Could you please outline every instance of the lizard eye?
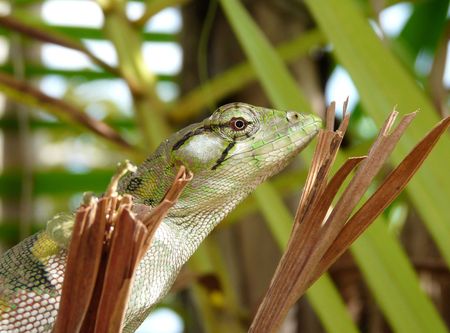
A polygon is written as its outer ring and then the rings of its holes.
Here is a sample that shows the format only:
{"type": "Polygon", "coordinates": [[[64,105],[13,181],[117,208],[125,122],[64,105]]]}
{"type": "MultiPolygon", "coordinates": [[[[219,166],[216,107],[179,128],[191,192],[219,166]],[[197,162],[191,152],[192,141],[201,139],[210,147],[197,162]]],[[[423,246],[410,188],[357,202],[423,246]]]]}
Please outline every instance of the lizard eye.
{"type": "Polygon", "coordinates": [[[241,131],[243,130],[247,127],[248,123],[245,119],[241,117],[236,117],[238,118],[232,118],[229,123],[230,128],[236,131],[241,131]]]}
{"type": "Polygon", "coordinates": [[[245,140],[251,138],[253,134],[259,130],[260,126],[258,114],[256,108],[243,103],[232,103],[219,108],[211,117],[211,127],[222,136],[229,140],[230,139],[234,141],[245,140]]]}

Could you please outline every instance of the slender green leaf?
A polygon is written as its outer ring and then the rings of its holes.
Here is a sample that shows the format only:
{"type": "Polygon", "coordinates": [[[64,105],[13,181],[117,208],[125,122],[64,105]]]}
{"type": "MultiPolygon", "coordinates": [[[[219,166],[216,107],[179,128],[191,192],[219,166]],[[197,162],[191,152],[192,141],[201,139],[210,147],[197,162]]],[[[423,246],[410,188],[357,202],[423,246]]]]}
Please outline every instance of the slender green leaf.
{"type": "MultiPolygon", "coordinates": [[[[197,116],[208,103],[214,102],[223,98],[237,91],[251,82],[256,79],[255,71],[250,63],[243,62],[218,75],[199,87],[191,91],[177,101],[177,102],[170,106],[170,116],[173,120],[180,121],[191,119],[193,116],[197,116]]],[[[306,54],[316,47],[322,45],[324,41],[323,36],[320,31],[315,30],[305,33],[288,42],[284,43],[277,48],[277,52],[283,61],[291,62],[306,54]]]]}
{"type": "Polygon", "coordinates": [[[351,248],[353,256],[362,272],[383,312],[387,317],[395,332],[419,333],[424,332],[447,332],[445,324],[439,317],[430,301],[424,297],[417,278],[411,265],[396,239],[388,233],[388,229],[385,222],[378,219],[361,238],[357,240],[351,248]],[[401,281],[401,283],[392,283],[395,281],[401,281]]]}
{"type": "MultiPolygon", "coordinates": [[[[114,170],[107,170],[97,169],[84,173],[75,173],[60,169],[49,169],[51,170],[42,171],[34,173],[32,177],[33,181],[33,195],[52,195],[71,194],[79,192],[92,191],[99,193],[104,191],[114,173],[114,170]]],[[[21,189],[22,175],[20,170],[7,170],[2,171],[0,175],[0,197],[16,197],[20,196],[21,189]]]]}
{"type": "MultiPolygon", "coordinates": [[[[293,109],[312,112],[310,105],[298,90],[296,83],[275,51],[239,2],[234,0],[224,0],[221,4],[230,23],[241,45],[254,68],[264,89],[269,96],[273,104],[278,108],[293,109]]],[[[324,283],[312,286],[306,295],[315,301],[311,303],[329,332],[357,332],[358,330],[352,322],[338,293],[332,283],[324,283]],[[333,289],[333,292],[326,292],[333,289]]],[[[284,247],[287,241],[293,219],[288,211],[269,183],[264,183],[256,190],[254,195],[268,223],[280,246],[284,247]]]]}
{"type": "MultiPolygon", "coordinates": [[[[79,40],[85,39],[94,40],[105,40],[106,38],[103,31],[100,29],[84,27],[76,27],[66,26],[52,25],[46,24],[36,19],[35,18],[34,22],[43,28],[47,31],[54,31],[63,34],[67,37],[75,38],[79,40]]],[[[170,33],[158,32],[147,32],[143,31],[140,35],[144,41],[159,42],[176,42],[178,37],[174,34],[170,33]]],[[[8,36],[11,34],[11,30],[9,30],[3,27],[0,27],[0,35],[8,36]]]]}
{"type": "Polygon", "coordinates": [[[145,63],[142,51],[142,45],[143,41],[133,25],[127,18],[125,12],[125,1],[112,1],[106,0],[99,2],[105,14],[105,20],[103,28],[105,34],[111,41],[119,59],[118,67],[123,77],[126,81],[133,97],[134,109],[144,145],[151,149],[155,149],[164,138],[171,132],[170,127],[162,113],[163,105],[157,94],[155,89],[156,77],[149,69],[145,63]]]}
{"type": "MultiPolygon", "coordinates": [[[[21,240],[21,234],[20,229],[21,221],[15,220],[2,219],[0,222],[0,242],[7,247],[11,247],[16,244],[21,240]]],[[[43,229],[43,225],[39,224],[35,222],[26,223],[31,227],[30,233],[35,233],[43,229]]],[[[1,254],[1,248],[0,250],[0,256],[1,254]]]]}
{"type": "Polygon", "coordinates": [[[447,11],[449,4],[449,0],[427,0],[429,1],[418,2],[413,5],[413,12],[396,40],[404,49],[407,53],[408,60],[411,61],[411,67],[413,67],[413,63],[421,50],[430,52],[435,50],[437,46],[445,27],[447,15],[447,11]]]}
{"type": "MultiPolygon", "coordinates": [[[[68,130],[74,133],[78,133],[80,131],[67,123],[59,121],[50,121],[39,119],[30,119],[29,125],[31,130],[37,129],[62,130],[66,131],[68,130]]],[[[117,128],[131,130],[135,129],[135,125],[132,119],[126,118],[112,118],[103,122],[112,127],[117,128]]],[[[0,129],[5,130],[19,130],[19,124],[18,120],[10,117],[4,117],[0,119],[0,129]]]]}
{"type": "Polygon", "coordinates": [[[189,260],[188,265],[193,270],[200,276],[208,276],[213,281],[208,288],[208,283],[202,283],[201,280],[191,286],[193,299],[195,300],[202,319],[202,326],[205,332],[224,333],[232,332],[240,333],[244,333],[244,328],[242,323],[239,319],[241,311],[235,289],[224,259],[223,253],[220,250],[218,242],[214,235],[210,235],[200,246],[189,260]]]}
{"type": "MultiPolygon", "coordinates": [[[[87,70],[77,70],[61,69],[49,68],[41,66],[42,65],[27,64],[24,69],[24,71],[27,75],[27,77],[32,78],[44,76],[49,75],[56,75],[71,79],[71,78],[80,79],[93,80],[112,79],[117,79],[117,76],[111,73],[105,71],[87,70]]],[[[177,80],[176,76],[165,74],[157,74],[157,81],[163,81],[172,82],[177,80]]],[[[13,70],[12,65],[8,63],[0,67],[0,71],[5,72],[9,74],[13,74],[13,70]]]]}
{"type": "Polygon", "coordinates": [[[282,109],[291,109],[300,110],[304,112],[311,112],[311,108],[308,102],[298,89],[295,81],[289,73],[280,57],[261,32],[256,24],[248,15],[238,1],[234,0],[222,0],[221,4],[224,10],[228,20],[249,60],[254,69],[257,73],[261,84],[268,95],[273,104],[282,109]],[[278,87],[274,90],[272,87],[278,87]]]}

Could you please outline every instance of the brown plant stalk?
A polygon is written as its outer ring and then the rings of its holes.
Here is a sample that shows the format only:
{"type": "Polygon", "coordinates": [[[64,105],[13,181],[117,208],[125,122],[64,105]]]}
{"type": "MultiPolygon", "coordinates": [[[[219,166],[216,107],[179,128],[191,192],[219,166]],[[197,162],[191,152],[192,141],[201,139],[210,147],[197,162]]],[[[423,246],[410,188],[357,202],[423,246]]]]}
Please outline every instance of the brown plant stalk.
{"type": "Polygon", "coordinates": [[[99,199],[95,198],[88,203],[81,206],[77,211],[73,233],[68,253],[68,257],[58,316],[54,328],[53,333],[72,332],[120,332],[124,317],[135,270],[150,245],[156,230],[169,210],[176,202],[185,186],[193,177],[182,165],[172,185],[159,205],[152,209],[138,209],[136,214],[132,212],[134,206],[132,197],[128,195],[121,196],[116,193],[117,182],[124,173],[127,167],[121,169],[113,179],[104,197],[99,199]]]}
{"type": "MultiPolygon", "coordinates": [[[[268,290],[250,327],[249,332],[274,332],[282,323],[289,309],[306,291],[376,218],[400,193],[428,155],[450,123],[450,117],[441,121],[410,153],[388,177],[378,189],[355,214],[350,216],[376,175],[387,159],[402,135],[417,113],[406,114],[395,129],[391,130],[398,112],[393,111],[387,119],[367,156],[350,158],[345,162],[332,178],[328,181],[328,175],[337,153],[348,123],[347,115],[336,132],[332,131],[334,115],[334,103],[327,112],[327,128],[319,133],[317,146],[308,177],[298,207],[294,225],[286,251],[280,261],[268,290]],[[333,208],[332,203],[348,175],[357,166],[359,167],[333,208]]],[[[344,105],[344,116],[346,108],[347,101],[344,105]]]]}
{"type": "Polygon", "coordinates": [[[12,16],[0,16],[0,25],[17,32],[40,41],[54,44],[73,49],[83,53],[90,58],[93,62],[114,75],[119,76],[119,71],[96,56],[79,41],[73,40],[68,37],[53,31],[47,31],[35,25],[25,23],[12,16]]]}
{"type": "Polygon", "coordinates": [[[132,146],[117,132],[107,124],[91,117],[76,107],[60,99],[54,98],[42,92],[31,85],[24,81],[18,80],[7,74],[0,72],[0,86],[5,94],[19,103],[37,104],[52,110],[58,116],[64,116],[104,138],[120,146],[128,149],[132,149],[132,146]]]}

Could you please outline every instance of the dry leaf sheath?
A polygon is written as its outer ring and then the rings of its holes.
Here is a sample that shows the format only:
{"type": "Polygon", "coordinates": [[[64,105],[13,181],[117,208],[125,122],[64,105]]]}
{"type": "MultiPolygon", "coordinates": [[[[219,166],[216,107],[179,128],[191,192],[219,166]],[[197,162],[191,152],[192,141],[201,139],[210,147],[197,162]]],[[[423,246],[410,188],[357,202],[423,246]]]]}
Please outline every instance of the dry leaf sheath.
{"type": "Polygon", "coordinates": [[[150,211],[144,210],[136,215],[132,213],[132,197],[128,195],[118,196],[116,190],[118,179],[123,175],[126,168],[122,168],[113,179],[104,197],[98,200],[93,199],[86,205],[82,205],[77,212],[72,239],[69,250],[65,277],[63,286],[59,314],[53,332],[120,332],[135,269],[150,245],[153,236],[157,228],[169,209],[174,205],[185,186],[192,179],[192,175],[182,165],[173,183],[160,204],[150,211]]]}
{"type": "MultiPolygon", "coordinates": [[[[274,332],[282,323],[289,309],[306,291],[376,218],[399,194],[420,166],[450,123],[450,118],[443,119],[410,153],[386,179],[378,189],[351,218],[351,214],[408,126],[417,114],[413,113],[404,116],[396,128],[392,129],[397,114],[395,110],[389,116],[366,157],[349,158],[329,181],[328,175],[348,124],[348,115],[344,116],[343,122],[337,131],[333,132],[334,104],[327,110],[327,128],[319,133],[317,147],[303,192],[299,203],[293,229],[286,251],[280,261],[268,290],[251,325],[249,332],[274,332]],[[348,174],[359,164],[355,174],[337,201],[334,209],[330,206],[348,174]]],[[[344,115],[346,108],[346,103],[344,103],[344,115]]]]}

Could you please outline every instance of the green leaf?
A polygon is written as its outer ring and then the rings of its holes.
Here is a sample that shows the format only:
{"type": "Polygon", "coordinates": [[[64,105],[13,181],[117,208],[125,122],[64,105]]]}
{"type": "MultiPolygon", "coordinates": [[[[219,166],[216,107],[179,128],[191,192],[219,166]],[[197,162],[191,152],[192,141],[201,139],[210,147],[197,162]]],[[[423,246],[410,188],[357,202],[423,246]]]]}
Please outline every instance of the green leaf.
{"type": "Polygon", "coordinates": [[[356,241],[351,248],[353,256],[371,289],[376,300],[395,332],[419,333],[424,332],[447,332],[445,324],[439,317],[430,300],[424,297],[423,292],[420,288],[419,281],[406,255],[395,238],[388,234],[388,229],[385,221],[377,220],[361,238],[356,241]]]}
{"type": "Polygon", "coordinates": [[[301,110],[303,112],[311,112],[311,108],[308,102],[299,90],[294,79],[289,73],[280,57],[261,32],[256,24],[245,11],[238,1],[234,0],[222,0],[221,4],[225,12],[225,14],[243,49],[252,66],[257,73],[261,84],[272,102],[277,108],[301,110]]]}
{"type": "Polygon", "coordinates": [[[409,61],[414,62],[414,61],[421,50],[430,52],[435,50],[442,35],[446,23],[447,11],[449,4],[449,0],[430,0],[428,1],[418,2],[413,4],[413,11],[411,16],[408,20],[397,39],[397,40],[406,51],[408,55],[409,61]]]}
{"type": "MultiPolygon", "coordinates": [[[[33,17],[28,14],[24,20],[28,23],[32,23],[34,27],[39,27],[47,32],[51,32],[59,34],[59,36],[63,35],[67,38],[68,37],[79,40],[85,39],[94,40],[106,40],[104,33],[101,29],[85,27],[78,27],[54,25],[50,25],[43,22],[37,19],[29,19],[33,17]]],[[[150,32],[142,31],[140,34],[143,40],[147,41],[158,42],[175,42],[178,40],[176,35],[171,33],[157,32],[150,32]]],[[[0,35],[9,36],[12,31],[3,27],[0,27],[0,35]]]]}
{"type": "MultiPolygon", "coordinates": [[[[249,62],[243,62],[218,75],[199,87],[194,89],[181,98],[175,103],[171,105],[169,110],[171,119],[178,121],[186,121],[199,114],[209,103],[217,101],[237,91],[256,79],[255,71],[249,62]]],[[[276,49],[281,59],[288,62],[292,62],[300,57],[305,55],[314,48],[324,43],[324,37],[320,31],[315,30],[305,33],[287,42],[282,44],[276,49]]]]}
{"type": "MultiPolygon", "coordinates": [[[[117,79],[117,76],[107,71],[89,70],[82,70],[58,69],[44,67],[40,65],[36,65],[26,64],[24,71],[27,75],[27,77],[31,78],[40,77],[48,75],[56,75],[61,76],[65,78],[72,79],[83,79],[91,81],[95,80],[112,79],[117,79]]],[[[173,82],[176,81],[177,77],[173,75],[163,74],[158,74],[157,77],[158,82],[161,81],[173,82]]],[[[9,74],[13,74],[13,70],[12,65],[8,63],[0,67],[0,71],[5,72],[9,74]]]]}
{"type": "MultiPolygon", "coordinates": [[[[8,248],[13,246],[18,243],[21,239],[21,233],[20,226],[21,221],[17,220],[3,219],[0,222],[0,240],[5,247],[8,248]]],[[[35,233],[43,229],[43,225],[37,223],[32,221],[30,221],[26,224],[30,226],[30,232],[35,233]]],[[[2,254],[0,249],[0,255],[2,254]]]]}
{"type": "MultiPolygon", "coordinates": [[[[114,173],[114,170],[95,169],[85,173],[75,173],[61,169],[50,169],[50,170],[35,172],[32,177],[33,179],[33,195],[55,195],[70,194],[88,191],[100,193],[104,191],[114,173]]],[[[21,189],[22,175],[20,170],[12,170],[6,169],[0,175],[0,197],[16,197],[20,196],[21,189]]]]}
{"type": "Polygon", "coordinates": [[[147,148],[156,149],[160,142],[170,134],[171,130],[166,118],[162,113],[163,105],[155,89],[156,77],[145,63],[143,55],[141,51],[143,43],[141,36],[136,30],[134,25],[127,19],[125,12],[125,1],[112,1],[107,0],[99,2],[105,15],[105,21],[103,27],[104,33],[111,41],[117,54],[119,62],[118,66],[122,76],[126,81],[133,97],[134,110],[141,134],[143,143],[147,148]]]}

